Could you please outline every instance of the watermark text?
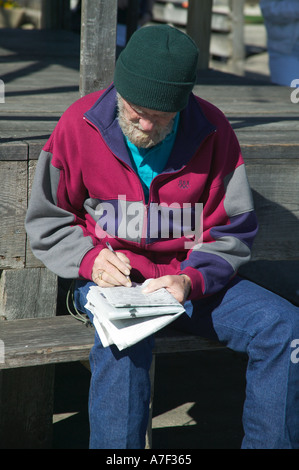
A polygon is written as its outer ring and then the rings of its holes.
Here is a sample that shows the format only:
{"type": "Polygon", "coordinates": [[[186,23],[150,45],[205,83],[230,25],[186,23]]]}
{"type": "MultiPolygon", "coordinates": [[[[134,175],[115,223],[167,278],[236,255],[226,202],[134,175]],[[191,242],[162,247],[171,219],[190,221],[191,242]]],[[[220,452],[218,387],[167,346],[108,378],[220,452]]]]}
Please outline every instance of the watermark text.
{"type": "Polygon", "coordinates": [[[104,201],[98,204],[94,211],[94,216],[97,221],[96,232],[98,238],[112,237],[116,236],[128,240],[137,242],[145,238],[150,241],[157,241],[161,239],[174,239],[185,237],[185,249],[189,249],[195,246],[198,248],[202,245],[202,223],[203,203],[183,203],[181,204],[174,202],[169,205],[165,204],[150,203],[148,207],[141,202],[129,201],[128,202],[125,195],[119,195],[117,200],[111,201],[104,201]]]}
{"type": "Polygon", "coordinates": [[[1,104],[5,103],[5,85],[3,81],[3,80],[0,79],[0,104],[3,103],[1,104]]]}
{"type": "Polygon", "coordinates": [[[299,363],[299,339],[294,339],[291,343],[291,348],[296,348],[292,351],[291,356],[291,362],[295,364],[299,363]]]}
{"type": "Polygon", "coordinates": [[[299,79],[293,79],[290,85],[291,88],[295,88],[294,89],[291,93],[290,98],[292,103],[295,104],[299,103],[299,79]]]}

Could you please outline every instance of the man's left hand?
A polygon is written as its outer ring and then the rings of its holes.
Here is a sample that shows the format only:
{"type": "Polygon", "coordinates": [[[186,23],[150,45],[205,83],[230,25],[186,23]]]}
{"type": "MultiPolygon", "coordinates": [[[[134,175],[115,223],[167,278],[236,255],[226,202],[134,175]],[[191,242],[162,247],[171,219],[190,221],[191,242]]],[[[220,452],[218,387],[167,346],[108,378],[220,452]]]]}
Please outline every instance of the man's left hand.
{"type": "Polygon", "coordinates": [[[145,293],[149,293],[159,289],[163,287],[167,289],[181,304],[185,304],[184,303],[188,296],[191,288],[191,280],[188,275],[167,275],[151,280],[143,291],[145,293]]]}

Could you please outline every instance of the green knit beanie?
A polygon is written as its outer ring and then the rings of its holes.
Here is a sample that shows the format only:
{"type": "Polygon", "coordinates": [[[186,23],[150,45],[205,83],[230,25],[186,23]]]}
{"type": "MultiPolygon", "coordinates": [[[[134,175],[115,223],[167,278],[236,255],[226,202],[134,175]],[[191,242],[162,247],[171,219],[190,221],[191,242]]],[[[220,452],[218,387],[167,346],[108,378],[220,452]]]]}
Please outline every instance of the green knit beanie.
{"type": "Polygon", "coordinates": [[[195,83],[198,57],[198,51],[197,47],[191,38],[174,27],[166,25],[142,27],[133,34],[125,48],[121,53],[116,63],[114,78],[114,84],[119,94],[127,101],[138,106],[160,111],[171,112],[179,112],[187,105],[189,96],[195,83]]]}

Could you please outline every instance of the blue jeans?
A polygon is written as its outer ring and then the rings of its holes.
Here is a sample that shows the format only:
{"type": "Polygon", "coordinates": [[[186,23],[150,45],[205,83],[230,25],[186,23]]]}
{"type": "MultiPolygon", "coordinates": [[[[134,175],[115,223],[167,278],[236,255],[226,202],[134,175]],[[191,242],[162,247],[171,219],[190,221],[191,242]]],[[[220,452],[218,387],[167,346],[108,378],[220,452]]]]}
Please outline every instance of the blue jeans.
{"type": "MultiPolygon", "coordinates": [[[[246,397],[243,413],[244,438],[242,444],[242,449],[286,449],[299,448],[299,363],[291,359],[292,350],[291,343],[294,339],[299,339],[299,309],[280,297],[246,280],[235,278],[226,289],[213,296],[185,304],[186,313],[173,323],[174,327],[198,335],[217,339],[226,344],[230,349],[248,354],[246,397]]],[[[149,369],[151,363],[154,340],[150,337],[121,352],[115,346],[103,348],[97,334],[95,334],[95,343],[90,355],[91,368],[92,372],[89,401],[90,433],[90,447],[103,449],[144,448],[147,424],[150,393],[149,369]]],[[[84,281],[77,281],[75,292],[75,302],[78,309],[93,317],[84,307],[89,286],[94,283],[84,281]]]]}

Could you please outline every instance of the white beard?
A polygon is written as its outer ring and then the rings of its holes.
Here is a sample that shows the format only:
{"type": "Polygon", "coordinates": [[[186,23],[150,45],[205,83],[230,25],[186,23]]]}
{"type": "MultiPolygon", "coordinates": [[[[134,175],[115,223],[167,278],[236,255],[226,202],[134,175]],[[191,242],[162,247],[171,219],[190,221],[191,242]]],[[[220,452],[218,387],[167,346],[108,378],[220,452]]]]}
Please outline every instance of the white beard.
{"type": "Polygon", "coordinates": [[[150,148],[154,146],[163,141],[166,137],[172,130],[174,122],[173,118],[166,127],[157,124],[154,129],[154,130],[149,133],[144,131],[142,127],[139,123],[133,123],[126,117],[123,102],[120,96],[118,94],[118,118],[119,124],[123,133],[129,140],[133,144],[137,147],[142,148],[150,148]]]}

